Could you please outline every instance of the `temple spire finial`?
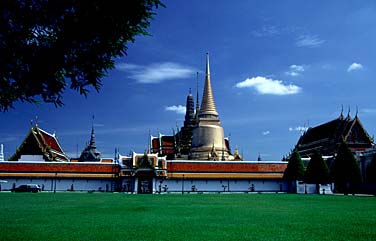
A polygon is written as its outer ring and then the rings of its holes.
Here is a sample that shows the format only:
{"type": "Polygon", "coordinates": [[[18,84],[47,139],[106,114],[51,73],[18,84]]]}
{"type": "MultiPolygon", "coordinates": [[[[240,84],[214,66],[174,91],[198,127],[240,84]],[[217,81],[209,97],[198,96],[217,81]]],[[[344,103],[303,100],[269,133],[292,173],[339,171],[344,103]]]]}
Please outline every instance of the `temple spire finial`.
{"type": "Polygon", "coordinates": [[[209,52],[207,52],[206,55],[206,75],[210,75],[210,71],[209,60],[209,52]]]}
{"type": "Polygon", "coordinates": [[[206,59],[206,72],[204,90],[200,111],[199,117],[210,117],[218,118],[218,113],[217,113],[215,104],[212,91],[210,75],[210,73],[209,54],[207,52],[206,59]]]}
{"type": "Polygon", "coordinates": [[[346,119],[349,120],[351,119],[350,114],[350,104],[348,107],[348,113],[346,119]]]}
{"type": "Polygon", "coordinates": [[[95,116],[93,114],[92,117],[92,127],[90,141],[89,146],[96,148],[95,147],[95,140],[94,125],[94,120],[95,116]]]}
{"type": "Polygon", "coordinates": [[[342,103],[341,108],[340,119],[343,119],[343,105],[342,103]]]}

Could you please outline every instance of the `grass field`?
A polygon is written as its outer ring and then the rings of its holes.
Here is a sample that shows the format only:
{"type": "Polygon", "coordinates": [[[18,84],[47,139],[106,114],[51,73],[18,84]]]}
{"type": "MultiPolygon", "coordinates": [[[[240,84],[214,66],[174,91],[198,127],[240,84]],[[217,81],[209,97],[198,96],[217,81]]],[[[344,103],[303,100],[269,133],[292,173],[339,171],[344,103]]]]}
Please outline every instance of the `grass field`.
{"type": "Polygon", "coordinates": [[[226,195],[222,194],[184,195],[134,195],[103,193],[39,193],[35,194],[27,193],[0,193],[0,240],[376,240],[376,197],[367,197],[319,195],[269,194],[237,194],[226,195]]]}

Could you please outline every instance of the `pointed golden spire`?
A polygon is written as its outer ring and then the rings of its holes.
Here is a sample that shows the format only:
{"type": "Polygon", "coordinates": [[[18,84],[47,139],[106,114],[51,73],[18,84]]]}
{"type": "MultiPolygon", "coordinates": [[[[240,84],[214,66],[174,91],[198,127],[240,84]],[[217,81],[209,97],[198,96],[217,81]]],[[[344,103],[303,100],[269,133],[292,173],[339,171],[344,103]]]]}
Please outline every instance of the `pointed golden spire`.
{"type": "Polygon", "coordinates": [[[206,57],[206,73],[204,91],[203,95],[202,100],[199,117],[204,117],[213,116],[218,117],[218,113],[217,113],[215,104],[214,100],[211,86],[210,73],[209,59],[209,55],[207,52],[206,57]]]}
{"type": "Polygon", "coordinates": [[[200,110],[199,99],[199,77],[198,79],[199,72],[197,72],[197,80],[196,85],[197,83],[196,96],[196,117],[197,119],[200,110]]]}

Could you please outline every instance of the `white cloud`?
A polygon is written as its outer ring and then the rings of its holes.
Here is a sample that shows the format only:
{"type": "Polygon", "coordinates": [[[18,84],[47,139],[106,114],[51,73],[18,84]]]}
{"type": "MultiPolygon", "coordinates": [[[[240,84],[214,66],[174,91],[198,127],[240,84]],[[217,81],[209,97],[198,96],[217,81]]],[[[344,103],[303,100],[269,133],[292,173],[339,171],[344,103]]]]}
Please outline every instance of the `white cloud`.
{"type": "Polygon", "coordinates": [[[320,38],[316,35],[302,35],[297,38],[296,45],[299,47],[308,47],[312,48],[319,47],[325,42],[325,40],[319,39],[320,38]]]}
{"type": "Polygon", "coordinates": [[[289,66],[289,71],[285,72],[287,74],[285,75],[294,76],[298,76],[302,74],[305,70],[304,66],[302,65],[294,65],[296,64],[289,66]]]}
{"type": "Polygon", "coordinates": [[[268,131],[263,131],[262,134],[263,135],[265,136],[270,134],[270,131],[266,130],[268,131]]]}
{"type": "Polygon", "coordinates": [[[165,110],[168,111],[172,111],[177,113],[178,114],[185,114],[186,112],[186,107],[181,105],[175,106],[177,105],[171,105],[173,106],[169,106],[165,107],[165,110]]]}
{"type": "Polygon", "coordinates": [[[308,127],[296,126],[298,127],[289,127],[289,131],[294,131],[303,132],[308,130],[308,127]]]}
{"type": "Polygon", "coordinates": [[[122,63],[117,65],[116,68],[129,73],[129,78],[137,80],[140,83],[159,83],[167,80],[176,79],[182,79],[192,77],[195,72],[196,72],[193,68],[181,65],[181,64],[169,62],[165,62],[161,63],[157,63],[146,66],[132,64],[122,63]]]}
{"type": "Polygon", "coordinates": [[[362,70],[364,68],[362,64],[356,63],[355,62],[353,63],[348,67],[347,72],[355,71],[358,70],[362,70]]]}
{"type": "Polygon", "coordinates": [[[270,79],[265,77],[258,76],[256,77],[248,78],[245,80],[236,84],[235,87],[240,88],[254,88],[258,93],[262,94],[283,95],[287,95],[296,94],[300,92],[301,92],[301,87],[291,84],[287,85],[282,82],[283,81],[270,79]]]}

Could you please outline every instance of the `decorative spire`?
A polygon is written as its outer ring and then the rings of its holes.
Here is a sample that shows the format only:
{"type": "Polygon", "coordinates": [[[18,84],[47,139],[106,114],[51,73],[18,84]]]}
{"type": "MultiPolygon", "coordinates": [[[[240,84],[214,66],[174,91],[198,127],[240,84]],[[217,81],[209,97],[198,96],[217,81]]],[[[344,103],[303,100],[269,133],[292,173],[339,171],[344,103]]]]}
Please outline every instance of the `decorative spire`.
{"type": "Polygon", "coordinates": [[[94,127],[94,114],[92,117],[92,125],[91,136],[89,146],[92,148],[96,148],[95,144],[95,140],[94,127]]]}
{"type": "Polygon", "coordinates": [[[199,115],[199,117],[208,117],[213,116],[217,118],[218,118],[218,113],[217,113],[215,104],[212,91],[210,76],[210,75],[209,54],[207,52],[206,57],[206,73],[204,91],[202,99],[201,107],[199,115]]]}
{"type": "Polygon", "coordinates": [[[196,117],[197,117],[200,111],[199,98],[199,77],[198,79],[199,72],[197,72],[197,84],[196,82],[197,86],[196,101],[196,117]]]}
{"type": "Polygon", "coordinates": [[[346,119],[346,120],[350,120],[351,119],[350,114],[350,106],[348,106],[348,113],[346,119]]]}
{"type": "Polygon", "coordinates": [[[343,118],[343,103],[341,106],[341,113],[339,118],[340,118],[341,121],[343,118]]]}
{"type": "Polygon", "coordinates": [[[94,114],[92,117],[92,127],[90,141],[89,143],[83,151],[80,156],[79,159],[80,162],[91,161],[100,161],[101,157],[101,153],[96,149],[95,141],[94,126],[94,114]]]}
{"type": "Polygon", "coordinates": [[[184,125],[185,127],[189,126],[193,126],[194,125],[193,122],[195,117],[194,102],[193,97],[191,93],[191,89],[189,89],[189,93],[187,97],[186,104],[186,109],[184,125]]]}

